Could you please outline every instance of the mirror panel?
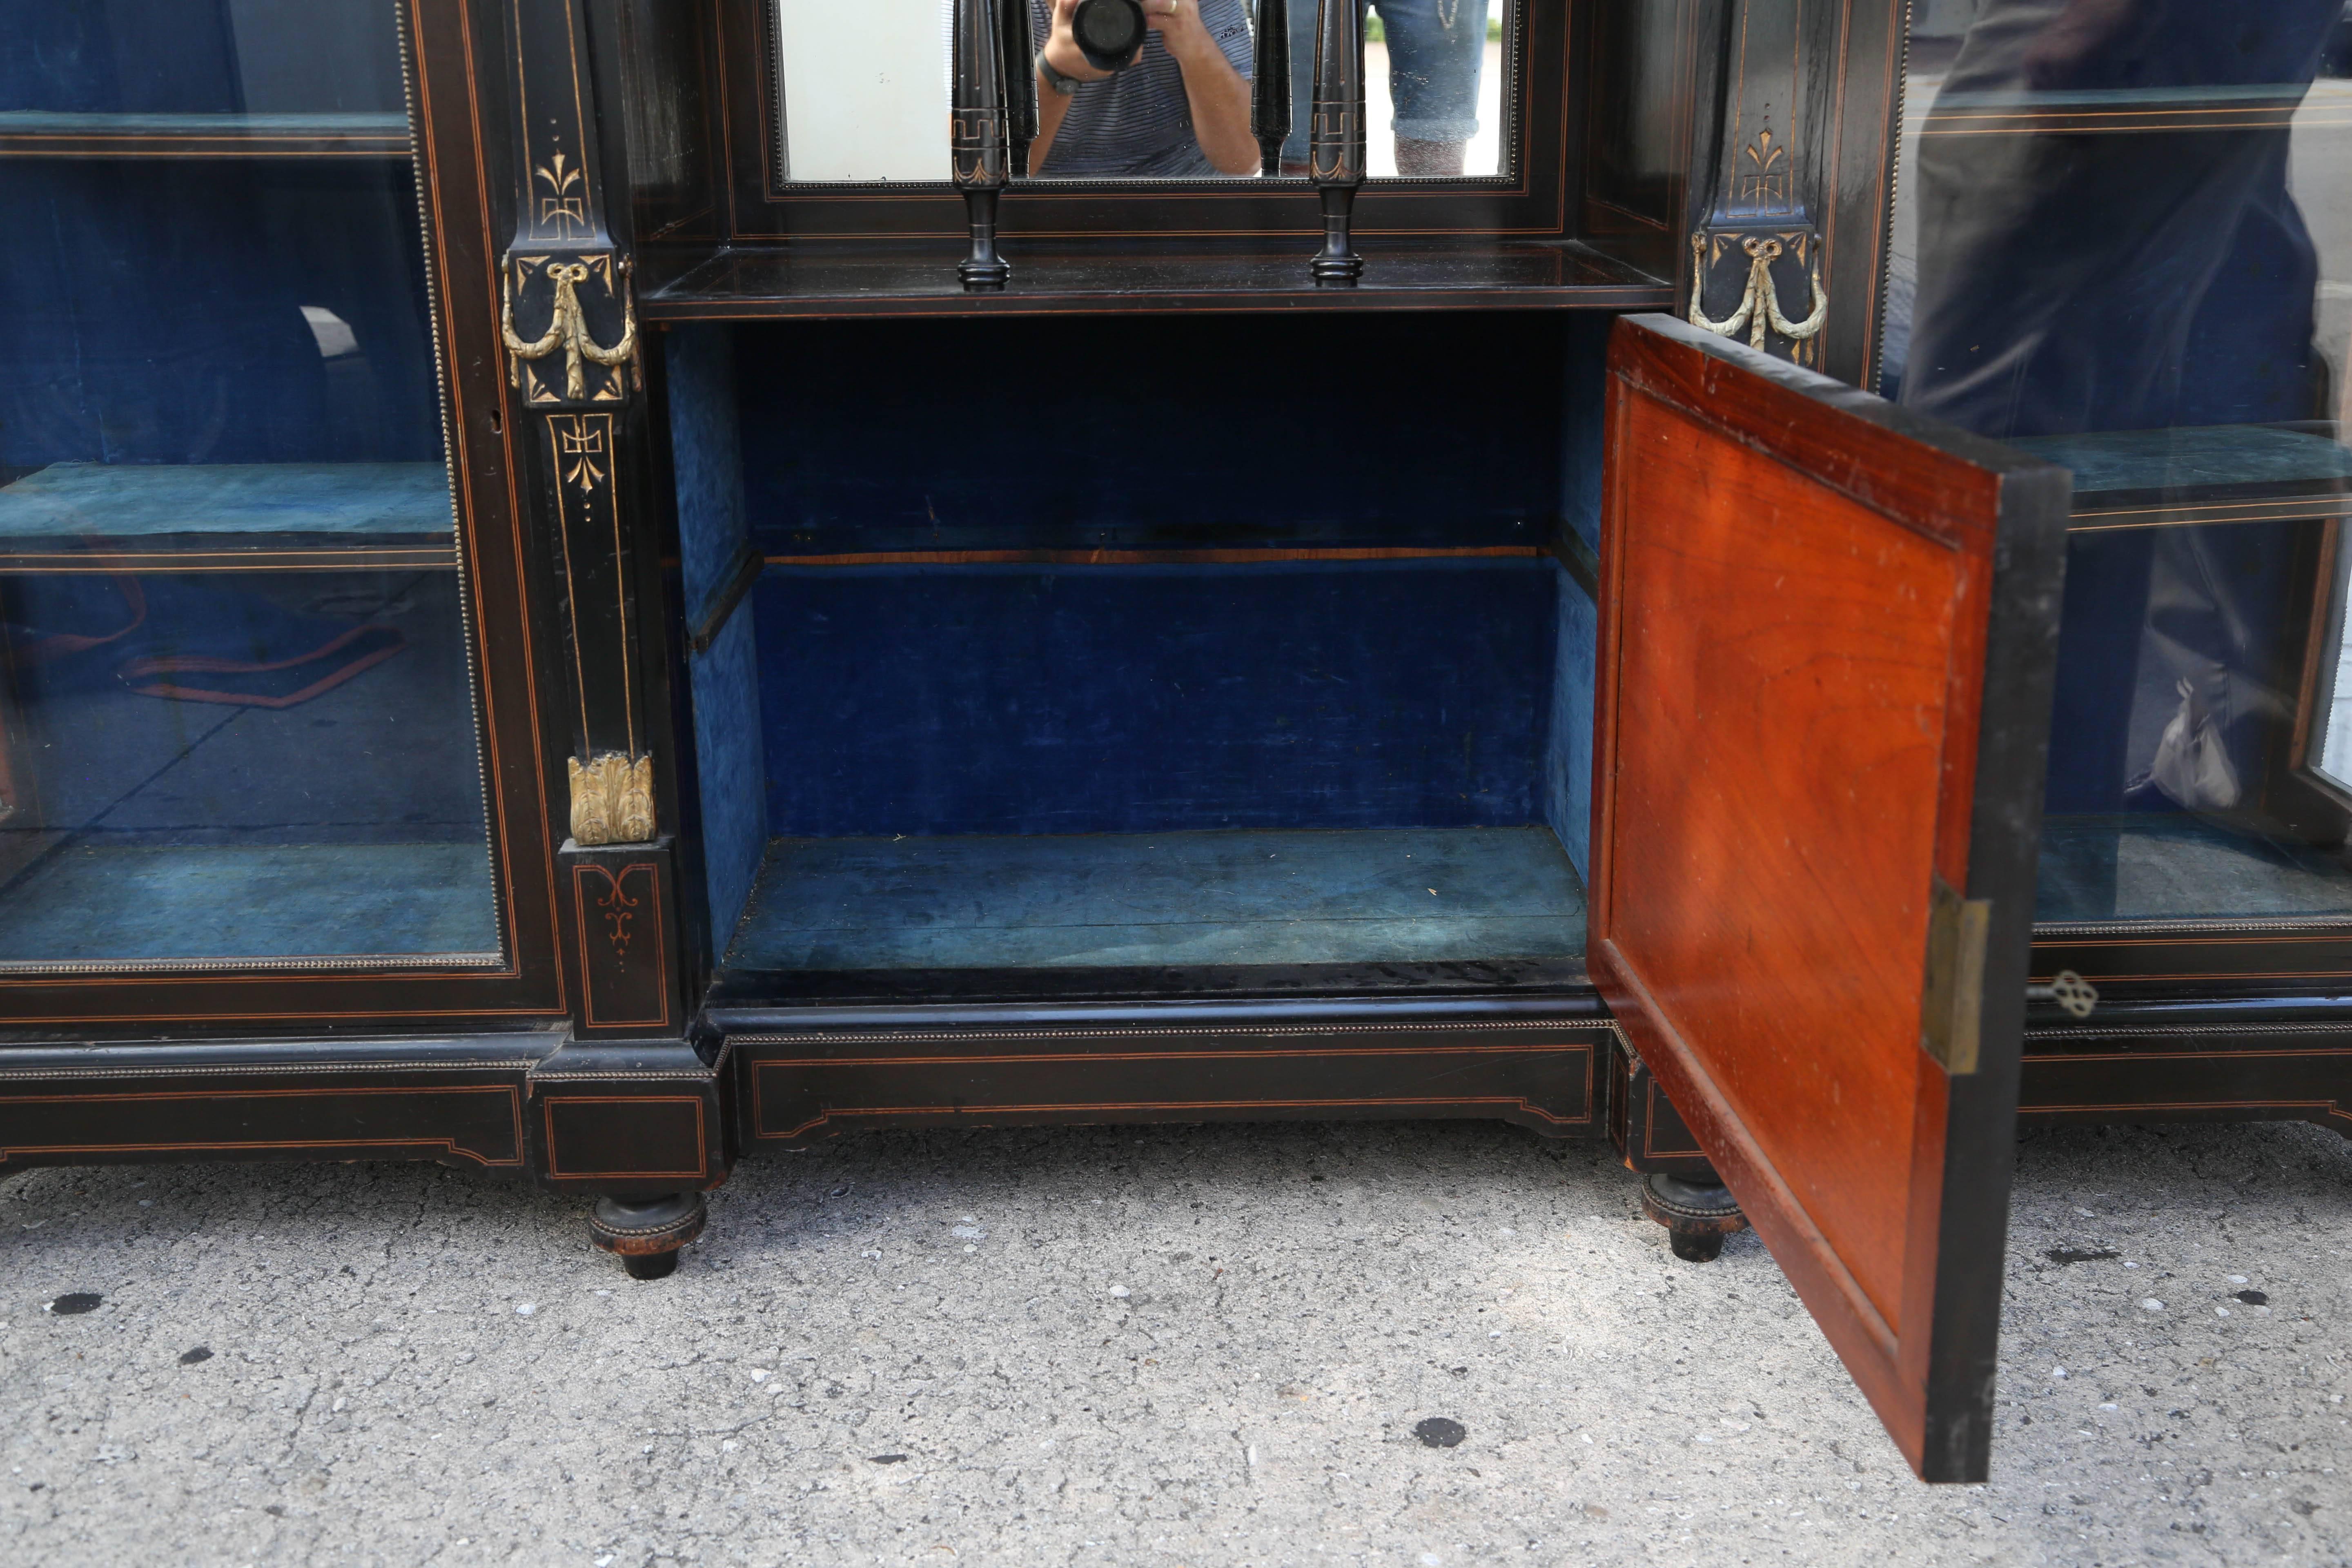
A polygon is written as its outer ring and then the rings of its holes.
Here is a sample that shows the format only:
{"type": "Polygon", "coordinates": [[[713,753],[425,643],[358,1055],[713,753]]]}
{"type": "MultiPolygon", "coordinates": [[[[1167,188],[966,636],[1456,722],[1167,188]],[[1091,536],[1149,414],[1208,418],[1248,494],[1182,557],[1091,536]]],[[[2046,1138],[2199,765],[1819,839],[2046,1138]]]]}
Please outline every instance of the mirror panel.
{"type": "MultiPolygon", "coordinates": [[[[1105,180],[1258,178],[1258,153],[1250,133],[1248,89],[1257,56],[1252,0],[1026,0],[1046,59],[1077,85],[1065,97],[1040,73],[1043,132],[1031,158],[1033,179],[1105,180]],[[1146,13],[1144,45],[1129,64],[1106,69],[1088,62],[1079,32],[1105,40],[1132,25],[1135,13],[1146,13]]],[[[772,0],[778,166],[786,184],[940,184],[949,180],[948,119],[951,0],[875,0],[847,8],[827,0],[772,0]]],[[[1376,179],[1507,176],[1519,0],[1366,0],[1370,174],[1376,179]]],[[[1317,0],[1291,0],[1289,20],[1294,132],[1283,153],[1283,174],[1304,179],[1312,90],[1317,0]]]]}
{"type": "Polygon", "coordinates": [[[949,179],[949,0],[889,0],[845,7],[812,0],[774,0],[774,32],[780,105],[780,169],[790,183],[930,182],[949,179]]]}

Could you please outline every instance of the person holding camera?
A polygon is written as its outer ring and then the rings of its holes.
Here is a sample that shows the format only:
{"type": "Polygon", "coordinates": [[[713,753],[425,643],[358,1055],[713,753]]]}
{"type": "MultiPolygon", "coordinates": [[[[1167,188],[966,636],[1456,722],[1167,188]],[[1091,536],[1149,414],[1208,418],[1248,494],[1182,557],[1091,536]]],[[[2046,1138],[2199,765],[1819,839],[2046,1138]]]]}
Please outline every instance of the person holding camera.
{"type": "Polygon", "coordinates": [[[1039,89],[1039,130],[1029,154],[1032,173],[1060,177],[1193,177],[1255,174],[1261,153],[1251,132],[1252,39],[1243,0],[1029,0],[1037,34],[1046,39],[1034,62],[1039,89]],[[1139,14],[1143,29],[1130,54],[1105,56],[1103,43],[1133,40],[1139,14]]]}

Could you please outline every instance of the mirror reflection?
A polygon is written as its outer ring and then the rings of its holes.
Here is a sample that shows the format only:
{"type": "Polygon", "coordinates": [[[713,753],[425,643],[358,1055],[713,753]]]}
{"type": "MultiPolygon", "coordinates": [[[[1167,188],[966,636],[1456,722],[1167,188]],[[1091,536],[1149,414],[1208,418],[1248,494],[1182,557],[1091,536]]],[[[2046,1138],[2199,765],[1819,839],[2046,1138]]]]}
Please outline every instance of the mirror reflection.
{"type": "MultiPolygon", "coordinates": [[[[1031,152],[1032,178],[1087,180],[1256,178],[1260,161],[1249,118],[1257,55],[1250,0],[1029,0],[1034,37],[1041,132],[1031,152]]],[[[950,0],[877,0],[851,8],[823,0],[775,0],[782,172],[790,183],[940,182],[947,178],[950,0]]],[[[1505,0],[1360,0],[1366,5],[1369,170],[1372,177],[1430,178],[1507,174],[1505,0]]],[[[1284,174],[1306,176],[1318,0],[1290,0],[1292,134],[1281,152],[1284,174]]]]}

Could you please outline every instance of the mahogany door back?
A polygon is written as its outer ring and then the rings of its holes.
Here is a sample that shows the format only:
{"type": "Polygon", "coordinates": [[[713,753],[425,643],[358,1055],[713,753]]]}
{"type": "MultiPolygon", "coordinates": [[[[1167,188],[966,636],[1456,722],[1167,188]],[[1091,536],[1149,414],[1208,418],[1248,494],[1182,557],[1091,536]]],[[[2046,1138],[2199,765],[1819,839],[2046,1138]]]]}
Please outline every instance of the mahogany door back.
{"type": "Polygon", "coordinates": [[[1623,1026],[1921,1476],[1980,1480],[1985,1471],[2041,792],[2068,486],[2066,474],[1666,318],[1621,321],[1610,352],[1591,969],[1623,1026]],[[1947,957],[1930,984],[1931,924],[1947,957]]]}

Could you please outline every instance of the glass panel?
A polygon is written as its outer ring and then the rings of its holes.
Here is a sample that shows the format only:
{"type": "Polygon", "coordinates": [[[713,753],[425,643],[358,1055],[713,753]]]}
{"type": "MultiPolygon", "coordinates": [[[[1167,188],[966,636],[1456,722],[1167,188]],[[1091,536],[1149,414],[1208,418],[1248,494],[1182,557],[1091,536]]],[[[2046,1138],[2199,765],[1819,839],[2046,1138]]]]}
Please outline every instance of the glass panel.
{"type": "Polygon", "coordinates": [[[2038,913],[2049,922],[2351,917],[2352,680],[2338,680],[2347,602],[2340,534],[2352,467],[2338,425],[2352,355],[2352,42],[2340,0],[2244,0],[2199,6],[2143,0],[1915,0],[1880,390],[1910,406],[2051,457],[2076,474],[2038,913]]]}
{"type": "Polygon", "coordinates": [[[494,952],[499,946],[461,588],[394,0],[0,0],[0,963],[129,963],[494,952]]]}
{"type": "MultiPolygon", "coordinates": [[[[1187,0],[1176,14],[1163,16],[1143,0],[1026,0],[1045,61],[1077,85],[1068,97],[1051,90],[1051,73],[1040,73],[1041,137],[1031,156],[1035,177],[1091,179],[1255,177],[1261,158],[1251,134],[1248,84],[1255,76],[1254,0],[1187,0]],[[1142,47],[1123,60],[1089,51],[1088,39],[1137,36],[1142,47]]],[[[947,130],[951,0],[874,0],[848,7],[831,0],[773,0],[782,109],[780,164],[792,183],[949,180],[947,130]]],[[[1368,168],[1372,178],[1507,174],[1505,123],[1507,0],[1367,0],[1368,168]]],[[[1305,176],[1318,0],[1290,0],[1294,133],[1284,150],[1285,174],[1305,176]]]]}

